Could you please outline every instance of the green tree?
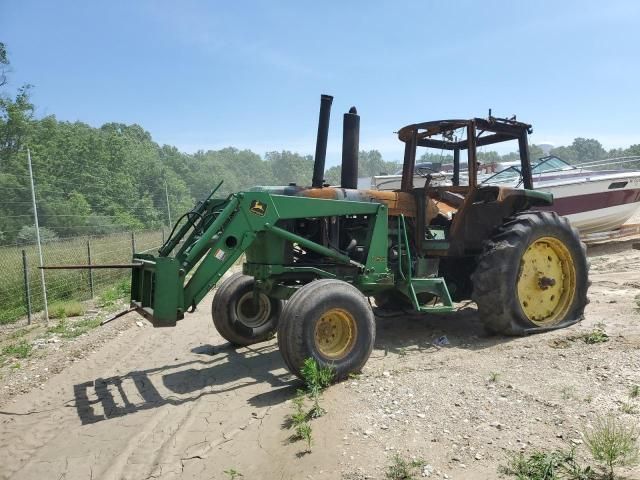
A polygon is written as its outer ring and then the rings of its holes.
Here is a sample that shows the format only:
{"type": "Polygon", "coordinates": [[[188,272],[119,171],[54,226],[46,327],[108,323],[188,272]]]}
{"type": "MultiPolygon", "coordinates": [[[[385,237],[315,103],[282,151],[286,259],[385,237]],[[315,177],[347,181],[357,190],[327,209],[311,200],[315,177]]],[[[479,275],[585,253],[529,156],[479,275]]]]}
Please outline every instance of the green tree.
{"type": "Polygon", "coordinates": [[[582,163],[600,160],[607,157],[607,153],[602,146],[600,142],[595,139],[588,139],[579,137],[574,139],[573,143],[569,146],[562,146],[552,149],[550,153],[572,163],[582,163]]]}
{"type": "Polygon", "coordinates": [[[42,210],[41,215],[41,224],[49,228],[54,229],[59,235],[64,237],[84,234],[83,227],[86,226],[88,217],[92,214],[90,205],[82,194],[78,192],[73,192],[65,197],[55,201],[41,202],[39,210],[42,210]]]}
{"type": "Polygon", "coordinates": [[[4,86],[7,81],[6,71],[9,67],[9,63],[8,56],[5,44],[0,41],[0,86],[4,86]]]}
{"type": "Polygon", "coordinates": [[[376,150],[371,150],[369,151],[360,151],[358,157],[358,170],[359,168],[358,176],[360,177],[380,175],[381,173],[385,173],[386,165],[380,152],[376,150]]]}
{"type": "MultiPolygon", "coordinates": [[[[16,239],[17,243],[22,245],[31,244],[35,244],[37,241],[37,234],[35,226],[29,225],[24,225],[20,230],[18,234],[16,239]]],[[[40,235],[40,239],[43,244],[50,241],[56,240],[58,237],[54,231],[49,229],[46,227],[40,227],[39,231],[40,235]]]]}
{"type": "Polygon", "coordinates": [[[573,140],[572,146],[576,153],[577,160],[581,163],[600,160],[606,157],[606,152],[599,141],[595,139],[577,138],[573,140]]]}
{"type": "Polygon", "coordinates": [[[288,151],[283,151],[279,152],[267,152],[264,159],[269,163],[273,177],[276,183],[280,185],[286,185],[290,183],[294,183],[298,185],[307,186],[311,184],[313,169],[313,157],[309,155],[305,156],[288,151]]]}
{"type": "Polygon", "coordinates": [[[332,186],[336,186],[340,185],[341,179],[341,165],[336,165],[338,166],[333,166],[326,170],[325,175],[325,181],[332,186]]]}

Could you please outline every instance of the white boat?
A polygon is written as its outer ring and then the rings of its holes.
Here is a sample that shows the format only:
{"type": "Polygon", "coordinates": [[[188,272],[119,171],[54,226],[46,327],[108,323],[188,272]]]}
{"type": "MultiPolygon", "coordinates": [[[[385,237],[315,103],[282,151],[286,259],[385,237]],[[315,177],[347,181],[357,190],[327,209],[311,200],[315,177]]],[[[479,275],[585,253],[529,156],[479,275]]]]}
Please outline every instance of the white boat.
{"type": "MultiPolygon", "coordinates": [[[[572,165],[554,155],[540,158],[532,167],[533,184],[535,189],[547,191],[554,195],[554,205],[546,208],[566,217],[584,234],[619,229],[640,207],[640,171],[621,168],[614,169],[609,167],[629,163],[640,163],[640,157],[626,157],[572,165]]],[[[480,165],[481,173],[478,178],[483,185],[521,186],[520,161],[500,164],[480,165]]],[[[416,164],[414,187],[422,187],[428,174],[432,179],[431,185],[451,185],[452,170],[447,165],[429,164],[416,164]]],[[[372,188],[382,190],[395,190],[400,188],[401,175],[378,175],[372,179],[372,188]]],[[[461,171],[461,182],[465,172],[461,171]]]]}

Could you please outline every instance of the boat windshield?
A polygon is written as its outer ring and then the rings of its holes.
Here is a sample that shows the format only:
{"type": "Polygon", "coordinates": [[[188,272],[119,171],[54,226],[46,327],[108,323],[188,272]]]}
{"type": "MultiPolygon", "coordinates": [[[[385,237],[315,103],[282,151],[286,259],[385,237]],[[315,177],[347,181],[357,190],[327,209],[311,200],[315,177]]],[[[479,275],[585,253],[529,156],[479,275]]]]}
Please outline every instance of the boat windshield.
{"type": "MultiPolygon", "coordinates": [[[[545,173],[570,170],[575,170],[575,167],[555,156],[549,156],[538,159],[535,163],[532,164],[532,176],[540,175],[545,173]]],[[[519,184],[521,181],[521,172],[519,166],[511,166],[482,181],[482,184],[507,184],[514,183],[519,184]]]]}
{"type": "Polygon", "coordinates": [[[514,166],[511,166],[507,168],[484,180],[480,183],[485,184],[496,184],[511,183],[519,181],[521,176],[520,169],[514,166]]]}
{"type": "Polygon", "coordinates": [[[539,174],[547,172],[567,170],[572,170],[576,168],[571,165],[557,157],[553,156],[549,156],[539,159],[532,167],[532,174],[539,174]]]}

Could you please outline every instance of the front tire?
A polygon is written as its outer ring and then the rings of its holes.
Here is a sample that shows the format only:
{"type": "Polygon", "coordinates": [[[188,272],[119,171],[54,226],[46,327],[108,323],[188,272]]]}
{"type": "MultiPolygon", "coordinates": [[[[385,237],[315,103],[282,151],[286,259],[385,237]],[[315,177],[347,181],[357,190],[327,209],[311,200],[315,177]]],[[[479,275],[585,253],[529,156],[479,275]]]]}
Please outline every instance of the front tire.
{"type": "Polygon", "coordinates": [[[219,334],[235,346],[245,346],[264,341],[272,337],[277,328],[278,320],[282,312],[283,304],[281,300],[271,298],[262,292],[258,293],[257,303],[254,299],[254,278],[238,272],[227,278],[217,290],[212,303],[212,314],[213,322],[219,334]]]}
{"type": "Polygon", "coordinates": [[[589,286],[586,247],[580,240],[577,230],[570,225],[569,221],[553,212],[523,212],[511,218],[500,227],[495,235],[488,241],[472,276],[473,286],[473,299],[476,303],[481,320],[490,332],[519,335],[564,327],[580,321],[587,303],[587,291],[589,286]]]}
{"type": "Polygon", "coordinates": [[[288,368],[292,373],[301,378],[301,368],[306,358],[313,358],[320,366],[332,368],[335,381],[344,379],[351,373],[359,372],[367,361],[373,348],[375,337],[375,324],[373,312],[366,298],[357,288],[343,281],[332,279],[325,279],[312,282],[300,288],[287,302],[281,317],[278,329],[278,343],[280,351],[288,368]]]}

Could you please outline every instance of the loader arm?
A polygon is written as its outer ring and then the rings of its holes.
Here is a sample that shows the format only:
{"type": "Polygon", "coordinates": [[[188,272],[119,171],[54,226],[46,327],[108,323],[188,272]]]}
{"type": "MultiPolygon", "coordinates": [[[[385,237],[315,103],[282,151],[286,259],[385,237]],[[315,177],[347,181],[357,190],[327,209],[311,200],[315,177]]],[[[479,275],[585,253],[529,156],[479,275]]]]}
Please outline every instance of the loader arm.
{"type": "Polygon", "coordinates": [[[172,238],[167,243],[171,248],[161,248],[157,257],[147,254],[136,254],[133,259],[141,265],[132,270],[131,305],[156,326],[174,326],[187,310],[193,310],[246,250],[254,243],[258,234],[265,233],[302,246],[338,263],[353,267],[362,273],[364,278],[387,275],[387,208],[381,203],[332,200],[279,195],[256,191],[232,194],[224,202],[208,200],[214,208],[209,208],[205,202],[197,214],[199,221],[194,221],[191,233],[184,228],[179,231],[187,238],[180,248],[180,239],[172,238]],[[281,220],[315,217],[331,217],[345,215],[370,215],[372,219],[371,235],[377,240],[371,243],[365,262],[359,263],[343,253],[288,231],[276,225],[281,220]],[[169,255],[173,249],[178,249],[174,257],[169,255]]]}

